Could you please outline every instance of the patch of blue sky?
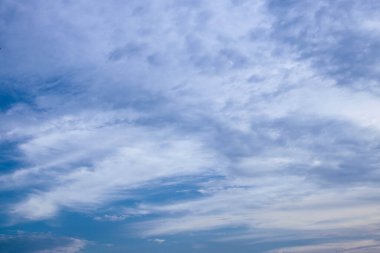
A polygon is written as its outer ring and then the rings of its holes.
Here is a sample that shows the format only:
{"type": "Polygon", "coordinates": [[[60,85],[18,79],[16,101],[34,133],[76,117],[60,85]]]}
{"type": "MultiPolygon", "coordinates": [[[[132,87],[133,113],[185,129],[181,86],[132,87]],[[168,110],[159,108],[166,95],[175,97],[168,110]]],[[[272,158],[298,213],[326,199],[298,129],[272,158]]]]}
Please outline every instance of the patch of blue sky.
{"type": "Polygon", "coordinates": [[[18,150],[18,146],[21,142],[16,142],[8,141],[4,140],[6,141],[0,142],[0,174],[8,173],[9,172],[15,169],[22,167],[26,165],[23,159],[22,154],[23,153],[18,150]]]}

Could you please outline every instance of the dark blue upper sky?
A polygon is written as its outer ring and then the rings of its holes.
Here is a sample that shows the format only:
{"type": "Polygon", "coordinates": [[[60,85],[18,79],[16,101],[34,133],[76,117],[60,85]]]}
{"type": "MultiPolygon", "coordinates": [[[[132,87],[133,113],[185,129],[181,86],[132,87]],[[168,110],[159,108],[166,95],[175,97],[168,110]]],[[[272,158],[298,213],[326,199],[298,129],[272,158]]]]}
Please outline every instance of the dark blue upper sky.
{"type": "Polygon", "coordinates": [[[40,0],[0,0],[0,253],[55,253],[100,252],[120,253],[131,252],[269,253],[380,252],[380,2],[376,0],[225,0],[209,1],[187,0],[111,0],[107,1],[71,0],[44,1],[40,0]]]}

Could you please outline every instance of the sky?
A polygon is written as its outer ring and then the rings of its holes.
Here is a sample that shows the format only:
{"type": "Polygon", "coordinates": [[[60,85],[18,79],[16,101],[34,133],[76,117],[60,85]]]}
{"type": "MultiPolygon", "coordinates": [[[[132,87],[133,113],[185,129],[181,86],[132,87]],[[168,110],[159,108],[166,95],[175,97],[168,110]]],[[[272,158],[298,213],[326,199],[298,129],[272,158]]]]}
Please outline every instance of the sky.
{"type": "Polygon", "coordinates": [[[320,253],[324,252],[355,253],[380,253],[380,1],[376,0],[129,0],[92,1],[88,0],[0,0],[0,253],[138,253],[191,253],[320,253]]]}

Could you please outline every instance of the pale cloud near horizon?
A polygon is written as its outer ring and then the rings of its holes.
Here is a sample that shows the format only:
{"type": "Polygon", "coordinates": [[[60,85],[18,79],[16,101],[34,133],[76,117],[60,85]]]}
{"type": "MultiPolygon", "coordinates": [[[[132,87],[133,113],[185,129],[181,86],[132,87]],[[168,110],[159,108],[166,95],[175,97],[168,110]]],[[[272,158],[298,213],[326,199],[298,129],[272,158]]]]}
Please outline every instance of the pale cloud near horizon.
{"type": "Polygon", "coordinates": [[[85,247],[88,242],[80,239],[68,237],[60,237],[47,233],[27,233],[23,231],[19,231],[15,234],[9,235],[0,235],[0,242],[1,248],[5,252],[15,252],[50,253],[52,252],[57,253],[74,253],[81,252],[85,247]]]}
{"type": "Polygon", "coordinates": [[[329,252],[327,251],[334,252],[342,252],[346,253],[353,252],[364,252],[373,253],[377,252],[380,248],[379,241],[369,240],[359,240],[355,241],[349,242],[329,243],[326,243],[318,245],[313,245],[294,247],[290,247],[274,250],[268,251],[268,253],[310,253],[329,252]]]}

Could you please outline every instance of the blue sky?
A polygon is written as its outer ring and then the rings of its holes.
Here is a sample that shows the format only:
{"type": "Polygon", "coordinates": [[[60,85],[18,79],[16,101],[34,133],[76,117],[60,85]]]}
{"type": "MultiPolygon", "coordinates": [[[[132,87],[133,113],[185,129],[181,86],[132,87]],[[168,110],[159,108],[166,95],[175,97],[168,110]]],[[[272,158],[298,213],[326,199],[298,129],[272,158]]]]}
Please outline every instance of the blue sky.
{"type": "Polygon", "coordinates": [[[60,0],[54,1],[30,0],[1,0],[0,8],[0,252],[64,253],[89,252],[200,252],[285,253],[360,252],[373,253],[380,251],[380,3],[376,0],[254,0],[225,0],[211,1],[185,0],[119,1],[60,0]]]}

